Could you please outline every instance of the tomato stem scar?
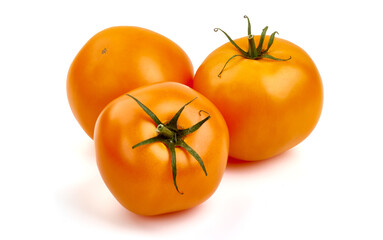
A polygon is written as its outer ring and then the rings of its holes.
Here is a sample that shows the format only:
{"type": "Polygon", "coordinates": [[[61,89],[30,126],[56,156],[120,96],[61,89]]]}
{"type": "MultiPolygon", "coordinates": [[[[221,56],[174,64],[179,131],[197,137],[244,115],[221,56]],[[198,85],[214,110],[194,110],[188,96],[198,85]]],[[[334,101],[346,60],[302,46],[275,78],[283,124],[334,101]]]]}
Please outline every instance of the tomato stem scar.
{"type": "Polygon", "coordinates": [[[215,32],[221,31],[227,37],[229,41],[241,54],[236,54],[232,56],[227,60],[222,69],[217,76],[220,77],[226,66],[232,59],[238,56],[248,59],[254,60],[258,60],[264,58],[279,61],[286,61],[291,59],[291,55],[288,59],[277,58],[267,54],[275,39],[275,34],[279,34],[277,31],[273,32],[270,36],[267,47],[266,49],[263,49],[263,45],[266,35],[268,29],[268,25],[263,29],[259,41],[258,46],[256,46],[254,39],[254,35],[251,34],[251,24],[248,16],[245,15],[244,18],[246,18],[248,22],[248,50],[247,52],[238,46],[235,42],[226,32],[219,28],[214,29],[215,32]]]}

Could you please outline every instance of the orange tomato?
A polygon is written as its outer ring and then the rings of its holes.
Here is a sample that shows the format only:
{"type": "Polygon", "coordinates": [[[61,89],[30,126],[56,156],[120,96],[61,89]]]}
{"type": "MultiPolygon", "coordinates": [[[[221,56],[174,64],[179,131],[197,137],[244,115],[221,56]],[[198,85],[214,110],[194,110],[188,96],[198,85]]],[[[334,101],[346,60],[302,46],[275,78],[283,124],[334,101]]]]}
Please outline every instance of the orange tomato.
{"type": "Polygon", "coordinates": [[[212,101],[222,113],[228,126],[230,135],[230,156],[242,160],[252,161],[266,159],[281,153],[293,147],[305,139],[312,131],[318,122],[321,112],[323,100],[323,91],[321,77],[313,61],[303,49],[286,40],[274,38],[275,32],[271,36],[265,36],[266,31],[260,36],[251,35],[249,22],[249,36],[233,41],[242,49],[249,47],[252,37],[255,43],[260,42],[261,36],[265,37],[255,49],[259,49],[258,58],[251,59],[250,54],[246,57],[237,56],[228,61],[233,55],[241,55],[241,51],[229,42],[213,51],[204,61],[197,71],[194,80],[194,88],[212,101]],[[274,41],[272,46],[266,51],[270,37],[274,41]],[[284,62],[271,58],[278,58],[284,62]],[[263,53],[264,57],[260,57],[263,53]]]}
{"type": "Polygon", "coordinates": [[[158,82],[172,81],[190,85],[193,77],[194,72],[191,61],[183,50],[173,42],[167,38],[159,34],[149,30],[137,27],[125,26],[119,26],[106,29],[98,33],[87,42],[76,56],[69,70],[67,80],[67,93],[70,106],[74,115],[82,127],[89,136],[93,138],[94,125],[101,111],[110,101],[123,94],[138,87],[158,82]]]}
{"type": "Polygon", "coordinates": [[[228,128],[220,112],[208,99],[187,86],[177,83],[159,83],[136,89],[112,101],[102,112],[97,120],[94,137],[98,167],[102,177],[110,191],[124,207],[135,213],[143,215],[154,215],[183,210],[198,205],[206,200],[214,193],[220,182],[226,166],[229,148],[228,128]],[[156,118],[150,117],[138,102],[146,106],[155,114],[156,118]],[[185,135],[181,133],[202,122],[198,129],[185,135]],[[162,127],[167,125],[173,134],[162,134],[162,127]],[[163,141],[156,141],[141,145],[143,140],[159,138],[163,141]],[[193,149],[198,156],[192,154],[192,150],[188,150],[187,146],[193,149]],[[179,117],[177,121],[172,120],[177,113],[179,117]],[[199,155],[201,162],[197,161],[199,155]]]}

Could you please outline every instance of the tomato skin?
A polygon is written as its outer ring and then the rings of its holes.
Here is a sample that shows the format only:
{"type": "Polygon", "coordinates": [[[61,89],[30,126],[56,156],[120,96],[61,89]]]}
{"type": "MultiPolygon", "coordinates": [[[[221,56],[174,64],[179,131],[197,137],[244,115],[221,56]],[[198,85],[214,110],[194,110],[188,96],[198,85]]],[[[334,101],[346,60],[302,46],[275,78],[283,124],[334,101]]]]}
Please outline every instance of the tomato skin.
{"type": "Polygon", "coordinates": [[[184,141],[198,153],[204,162],[207,172],[206,176],[197,161],[183,148],[176,147],[177,171],[177,183],[182,195],[174,188],[169,150],[163,143],[157,142],[131,149],[133,145],[157,135],[156,130],[156,125],[134,100],[124,95],[111,102],[102,112],[97,121],[95,131],[95,141],[97,164],[103,180],[113,195],[124,207],[137,214],[144,215],[155,215],[187,209],[195,206],[205,201],[214,193],[220,182],[227,163],[229,144],[228,130],[225,122],[220,112],[208,99],[187,86],[176,83],[160,83],[132,90],[129,94],[135,97],[152,110],[162,122],[168,122],[184,104],[196,97],[199,97],[185,108],[178,121],[178,125],[183,128],[188,128],[207,116],[204,112],[199,113],[200,109],[210,113],[211,118],[207,121],[195,132],[185,137],[184,141]]]}
{"type": "MultiPolygon", "coordinates": [[[[251,161],[266,159],[279,154],[293,147],[302,141],[312,132],[318,121],[321,113],[323,102],[323,89],[320,75],[313,61],[304,50],[290,42],[276,37],[273,45],[267,53],[273,56],[284,59],[292,58],[287,61],[278,61],[267,59],[252,60],[241,57],[234,58],[229,62],[219,78],[218,74],[227,60],[232,56],[238,53],[237,49],[228,42],[212,52],[204,61],[197,71],[194,78],[193,87],[208,98],[218,107],[225,119],[229,129],[230,137],[230,156],[237,159],[251,161]]],[[[234,41],[243,49],[248,49],[248,38],[244,37],[234,41]]],[[[266,48],[270,36],[266,36],[263,47],[266,48]]],[[[259,36],[254,36],[255,42],[259,42],[259,36]]]]}
{"type": "Polygon", "coordinates": [[[158,82],[172,81],[190,85],[194,74],[192,63],[184,51],[177,45],[167,38],[157,33],[143,28],[128,26],[120,26],[106,29],[98,33],[87,42],[76,56],[69,70],[67,78],[67,93],[70,106],[74,115],[82,127],[89,136],[93,139],[94,126],[98,116],[102,110],[110,101],[123,94],[138,87],[158,82]]]}

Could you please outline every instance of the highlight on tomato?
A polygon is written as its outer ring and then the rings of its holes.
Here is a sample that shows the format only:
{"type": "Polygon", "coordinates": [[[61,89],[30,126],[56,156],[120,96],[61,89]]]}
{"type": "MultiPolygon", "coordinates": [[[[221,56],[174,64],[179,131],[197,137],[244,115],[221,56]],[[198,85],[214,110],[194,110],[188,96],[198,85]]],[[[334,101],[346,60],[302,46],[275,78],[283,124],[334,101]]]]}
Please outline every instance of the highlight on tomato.
{"type": "Polygon", "coordinates": [[[193,88],[207,97],[218,107],[225,119],[229,129],[230,139],[230,156],[237,159],[251,161],[266,159],[284,152],[300,143],[313,131],[320,117],[323,103],[323,90],[321,77],[315,64],[308,54],[300,47],[286,40],[275,37],[278,32],[273,32],[270,36],[266,35],[268,27],[264,28],[261,35],[256,36],[251,33],[251,26],[249,18],[245,16],[248,23],[248,36],[234,40],[223,30],[216,27],[215,31],[221,31],[230,41],[210,53],[198,69],[194,77],[193,88]]]}
{"type": "Polygon", "coordinates": [[[229,147],[229,139],[227,126],[219,110],[205,97],[191,88],[181,84],[171,82],[154,84],[149,86],[138,88],[112,101],[101,113],[96,123],[94,140],[95,144],[97,164],[101,175],[106,185],[117,200],[127,209],[137,214],[144,215],[155,215],[188,209],[204,202],[215,192],[222,178],[227,162],[229,147]]]}
{"type": "Polygon", "coordinates": [[[183,50],[175,43],[169,39],[155,32],[142,28],[130,26],[120,26],[106,29],[98,33],[89,40],[81,49],[73,61],[70,67],[67,78],[67,95],[70,106],[75,117],[81,126],[88,135],[93,138],[94,126],[98,116],[102,110],[109,102],[123,94],[138,87],[160,82],[170,81],[190,85],[193,78],[194,72],[192,64],[189,58],[183,50]]]}

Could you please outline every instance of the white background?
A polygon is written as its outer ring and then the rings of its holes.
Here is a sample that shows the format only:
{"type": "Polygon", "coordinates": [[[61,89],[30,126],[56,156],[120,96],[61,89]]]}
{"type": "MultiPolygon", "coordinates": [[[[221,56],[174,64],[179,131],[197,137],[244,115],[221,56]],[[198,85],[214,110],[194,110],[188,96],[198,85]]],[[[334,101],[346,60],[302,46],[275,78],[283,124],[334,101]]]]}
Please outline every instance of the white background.
{"type": "Polygon", "coordinates": [[[381,5],[376,1],[249,1],[43,1],[1,1],[0,6],[0,107],[0,239],[171,239],[179,237],[184,239],[383,239],[383,173],[382,134],[383,44],[381,5]],[[75,55],[90,37],[108,27],[118,25],[132,25],[144,27],[165,35],[181,46],[190,57],[196,70],[206,56],[216,48],[227,41],[223,34],[213,32],[213,27],[221,27],[234,38],[245,36],[247,27],[243,14],[250,16],[254,33],[258,33],[268,24],[270,32],[277,30],[281,37],[293,42],[306,50],[317,64],[323,80],[325,98],[322,116],[314,132],[302,143],[288,152],[272,159],[256,163],[229,164],[219,188],[211,198],[200,206],[184,212],[155,217],[142,217],[129,212],[119,205],[103,183],[96,166],[93,142],[82,130],[72,115],[66,97],[66,77],[68,69],[75,55]]]}

